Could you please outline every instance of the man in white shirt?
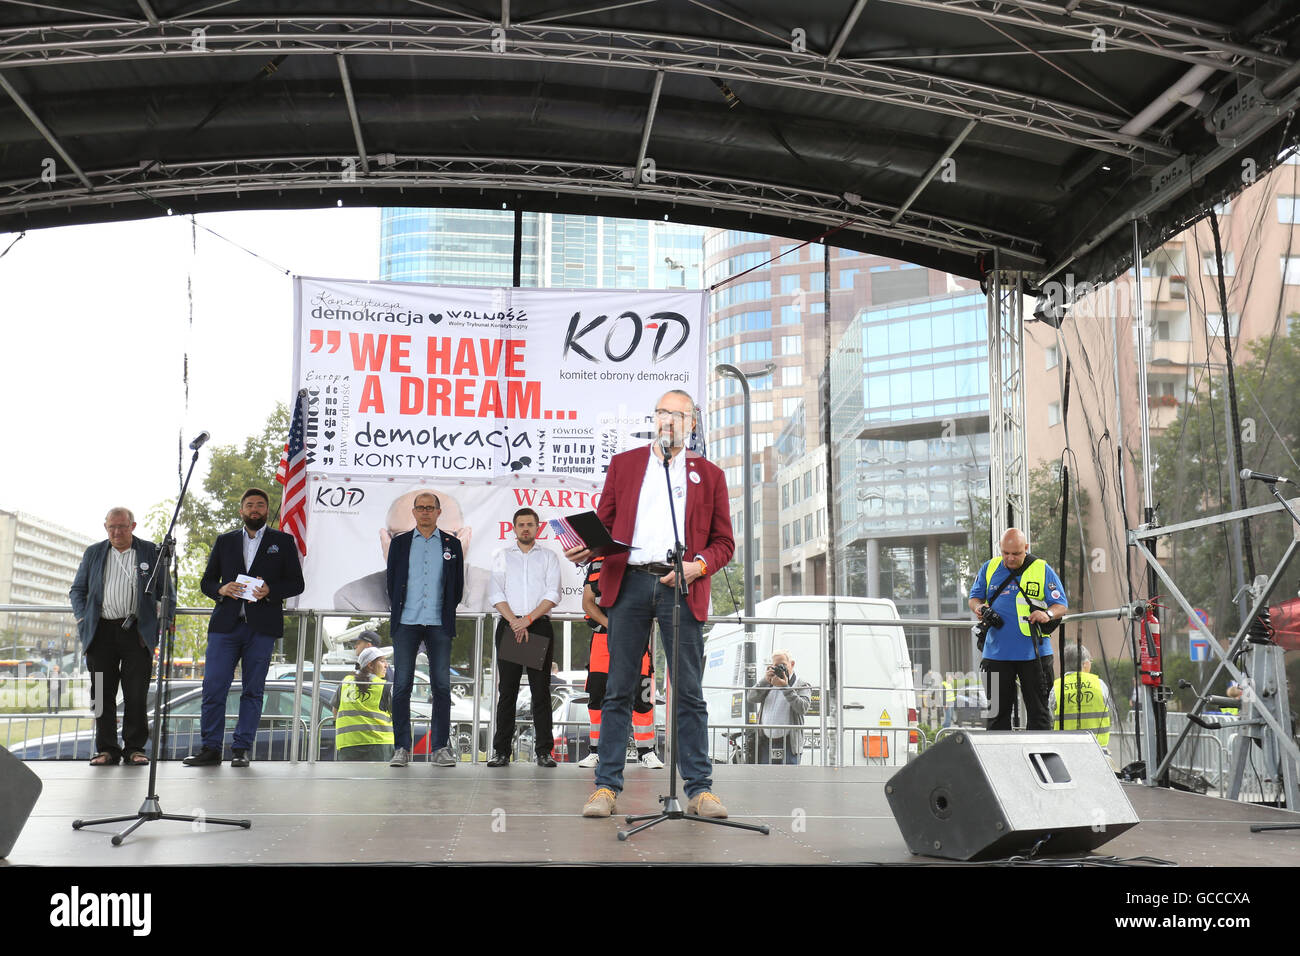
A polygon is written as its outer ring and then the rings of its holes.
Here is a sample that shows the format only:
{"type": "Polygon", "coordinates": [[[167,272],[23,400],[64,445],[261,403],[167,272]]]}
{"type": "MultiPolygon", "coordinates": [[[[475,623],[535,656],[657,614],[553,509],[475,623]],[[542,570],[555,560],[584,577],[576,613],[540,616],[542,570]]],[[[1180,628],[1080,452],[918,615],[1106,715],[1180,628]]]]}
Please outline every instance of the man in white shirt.
{"type": "Polygon", "coordinates": [[[503,767],[510,761],[517,697],[523,673],[527,671],[531,694],[537,765],[554,768],[557,764],[551,755],[553,743],[550,691],[550,674],[553,655],[553,631],[548,612],[560,601],[560,571],[557,553],[535,544],[540,522],[537,513],[529,508],[521,508],[513,516],[516,543],[498,552],[494,559],[490,588],[490,601],[501,616],[496,630],[497,662],[499,693],[493,755],[488,762],[488,767],[503,767]],[[528,668],[499,655],[505,641],[519,643],[539,639],[547,640],[547,648],[540,669],[528,668]]]}

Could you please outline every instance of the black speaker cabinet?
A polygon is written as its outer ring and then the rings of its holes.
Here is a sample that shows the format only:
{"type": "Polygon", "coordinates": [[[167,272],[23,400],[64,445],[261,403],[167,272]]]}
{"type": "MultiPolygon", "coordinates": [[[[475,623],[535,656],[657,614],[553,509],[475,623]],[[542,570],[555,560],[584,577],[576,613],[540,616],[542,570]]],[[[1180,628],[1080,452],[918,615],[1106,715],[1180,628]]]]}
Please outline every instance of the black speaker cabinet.
{"type": "Polygon", "coordinates": [[[13,756],[4,748],[0,746],[0,859],[6,858],[15,844],[19,835],[37,801],[43,786],[39,777],[19,759],[13,756]]]}
{"type": "Polygon", "coordinates": [[[1050,837],[1039,851],[1050,854],[1093,850],[1140,822],[1094,737],[1088,732],[957,732],[941,740],[895,774],[884,787],[891,810],[911,853],[960,860],[997,859],[1028,851],[1044,837],[1050,837]]]}

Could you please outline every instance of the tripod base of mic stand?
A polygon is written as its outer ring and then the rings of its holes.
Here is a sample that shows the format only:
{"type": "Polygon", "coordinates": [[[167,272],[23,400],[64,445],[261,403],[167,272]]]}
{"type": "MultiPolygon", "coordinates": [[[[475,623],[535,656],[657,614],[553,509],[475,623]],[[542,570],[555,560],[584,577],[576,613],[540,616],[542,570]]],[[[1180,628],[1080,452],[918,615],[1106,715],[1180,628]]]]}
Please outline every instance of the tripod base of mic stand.
{"type": "Polygon", "coordinates": [[[625,817],[625,823],[634,824],[640,821],[647,821],[631,829],[618,831],[617,839],[625,842],[631,835],[654,826],[664,821],[686,819],[699,822],[752,831],[767,835],[771,832],[767,825],[755,825],[720,819],[697,816],[687,816],[675,794],[659,797],[664,809],[658,814],[629,815],[625,817]]]}
{"type": "Polygon", "coordinates": [[[88,826],[133,821],[131,825],[111,838],[111,845],[120,846],[126,837],[146,822],[161,820],[231,826],[250,829],[252,825],[252,820],[237,820],[204,816],[184,815],[164,813],[156,796],[149,796],[145,800],[135,815],[72,821],[72,828],[76,831],[88,826]]]}
{"type": "Polygon", "coordinates": [[[1296,824],[1279,824],[1275,825],[1252,825],[1249,832],[1256,833],[1268,831],[1280,831],[1300,829],[1300,825],[1296,824]]]}

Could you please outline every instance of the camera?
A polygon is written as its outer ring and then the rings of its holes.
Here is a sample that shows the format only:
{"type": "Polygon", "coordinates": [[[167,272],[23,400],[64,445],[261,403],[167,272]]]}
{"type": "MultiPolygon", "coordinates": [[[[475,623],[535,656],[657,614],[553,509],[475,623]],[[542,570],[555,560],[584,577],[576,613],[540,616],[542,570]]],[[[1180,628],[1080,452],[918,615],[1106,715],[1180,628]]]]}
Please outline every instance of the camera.
{"type": "Polygon", "coordinates": [[[974,627],[974,632],[978,650],[983,650],[987,633],[992,627],[1001,627],[1005,620],[988,604],[981,606],[980,613],[980,622],[974,627]]]}
{"type": "Polygon", "coordinates": [[[788,672],[784,664],[775,664],[770,667],[774,676],[784,680],[788,680],[788,672]]]}

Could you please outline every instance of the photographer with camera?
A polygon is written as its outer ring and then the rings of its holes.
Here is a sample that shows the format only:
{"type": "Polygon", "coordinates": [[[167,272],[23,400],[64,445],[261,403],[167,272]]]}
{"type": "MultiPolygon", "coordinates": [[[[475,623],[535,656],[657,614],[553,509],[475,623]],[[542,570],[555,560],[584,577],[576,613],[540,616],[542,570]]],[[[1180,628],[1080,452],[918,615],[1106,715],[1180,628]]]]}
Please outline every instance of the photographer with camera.
{"type": "Polygon", "coordinates": [[[983,656],[981,663],[990,705],[996,712],[987,721],[988,730],[1010,730],[1017,679],[1026,705],[1028,730],[1050,730],[1052,725],[1047,695],[1053,681],[1052,648],[1048,635],[1068,609],[1064,589],[1057,574],[1045,561],[1028,553],[1027,537],[1020,530],[1010,527],[1000,540],[1001,557],[986,562],[976,575],[969,594],[969,607],[979,621],[975,630],[983,656]]]}
{"type": "Polygon", "coordinates": [[[783,725],[802,725],[811,704],[811,684],[797,677],[794,671],[795,662],[787,650],[776,650],[772,656],[772,662],[759,682],[746,693],[747,703],[759,706],[759,728],[757,734],[757,763],[798,764],[803,747],[803,730],[799,727],[791,728],[783,725]]]}

